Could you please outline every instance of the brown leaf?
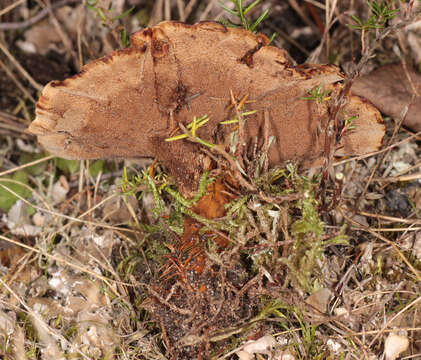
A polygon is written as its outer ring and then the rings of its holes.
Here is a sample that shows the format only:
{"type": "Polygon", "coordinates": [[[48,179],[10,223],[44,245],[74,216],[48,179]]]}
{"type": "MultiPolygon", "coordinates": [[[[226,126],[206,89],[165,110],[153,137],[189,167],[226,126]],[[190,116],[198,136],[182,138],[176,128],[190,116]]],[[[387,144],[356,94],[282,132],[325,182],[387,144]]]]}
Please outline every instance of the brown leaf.
{"type": "Polygon", "coordinates": [[[421,76],[410,69],[408,73],[418,94],[411,103],[411,99],[414,92],[407,75],[402,65],[395,65],[386,65],[379,68],[369,74],[356,79],[351,90],[354,94],[365,97],[384,113],[394,118],[399,121],[401,118],[406,106],[409,106],[403,124],[415,131],[421,131],[421,103],[420,99],[421,93],[421,76]]]}
{"type": "MultiPolygon", "coordinates": [[[[210,121],[196,132],[200,138],[212,142],[228,141],[232,126],[218,124],[235,116],[235,111],[231,105],[230,90],[238,100],[248,95],[247,109],[258,111],[248,116],[245,125],[245,140],[249,146],[255,136],[259,137],[259,146],[263,146],[264,110],[269,113],[269,135],[275,136],[277,141],[269,150],[269,165],[274,166],[285,160],[300,160],[309,165],[322,156],[324,144],[324,130],[333,101],[318,102],[304,99],[308,91],[319,86],[324,90],[332,90],[333,97],[337,94],[338,84],[345,77],[334,65],[293,65],[285,51],[268,45],[268,38],[240,29],[227,28],[219,23],[207,22],[190,25],[177,22],[164,22],[136,33],[131,38],[131,47],[92,62],[85,66],[81,73],[61,82],[53,81],[45,87],[37,105],[36,118],[28,130],[37,135],[41,144],[52,153],[70,159],[123,158],[156,157],[164,163],[183,189],[194,188],[202,169],[204,157],[199,150],[199,145],[184,141],[164,142],[180,123],[187,125],[196,116],[209,115],[210,121]]],[[[353,114],[358,116],[354,123],[355,129],[345,134],[339,154],[360,154],[375,150],[381,145],[384,132],[380,114],[369,104],[356,97],[351,97],[339,116],[343,118],[353,114]]]]}

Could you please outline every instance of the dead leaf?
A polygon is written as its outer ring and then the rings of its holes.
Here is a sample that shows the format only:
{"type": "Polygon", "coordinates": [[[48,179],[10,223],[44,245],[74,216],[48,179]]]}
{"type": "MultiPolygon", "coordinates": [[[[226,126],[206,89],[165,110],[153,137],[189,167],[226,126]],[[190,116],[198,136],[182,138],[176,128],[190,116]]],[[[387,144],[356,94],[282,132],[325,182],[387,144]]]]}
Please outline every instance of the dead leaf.
{"type": "MultiPolygon", "coordinates": [[[[315,64],[294,66],[285,51],[268,45],[268,38],[241,29],[227,28],[219,23],[205,22],[192,25],[176,22],[164,22],[131,35],[131,48],[114,52],[85,66],[81,73],[63,81],[52,81],[44,89],[37,105],[36,118],[29,128],[30,132],[37,135],[41,144],[52,153],[68,159],[122,158],[157,157],[175,178],[182,189],[188,192],[194,188],[205,164],[198,145],[185,141],[165,142],[180,122],[186,126],[196,116],[208,115],[211,120],[197,131],[197,136],[209,142],[227,142],[233,129],[233,125],[220,125],[220,121],[232,119],[236,112],[231,105],[230,90],[239,100],[248,95],[247,110],[258,110],[255,114],[249,115],[245,124],[245,140],[249,146],[257,136],[259,140],[258,146],[263,146],[264,110],[269,114],[269,135],[275,136],[277,141],[269,150],[269,165],[274,166],[285,160],[300,160],[309,166],[322,156],[324,145],[324,130],[329,112],[344,76],[336,66],[315,64]],[[332,101],[319,102],[302,98],[316,87],[331,92],[332,101]]],[[[350,97],[340,113],[339,118],[358,116],[353,124],[355,129],[346,133],[342,139],[340,155],[359,154],[378,149],[382,142],[384,127],[379,112],[371,105],[357,97],[350,97]]]]}
{"type": "Polygon", "coordinates": [[[397,359],[402,352],[406,351],[409,346],[409,341],[407,336],[405,335],[399,335],[394,333],[390,333],[386,339],[385,342],[384,349],[384,353],[386,360],[393,360],[397,359]]]}
{"type": "Polygon", "coordinates": [[[16,267],[19,262],[20,259],[26,254],[25,250],[21,247],[15,245],[9,244],[5,244],[2,242],[0,242],[0,265],[12,268],[16,267]]]}
{"type": "Polygon", "coordinates": [[[399,64],[393,65],[386,65],[379,68],[369,74],[356,79],[350,90],[355,94],[364,97],[373,103],[381,112],[392,117],[399,122],[408,105],[408,111],[404,120],[403,124],[415,131],[421,131],[421,103],[420,99],[421,93],[421,75],[409,69],[409,76],[418,94],[411,103],[411,99],[414,92],[403,66],[399,64]]]}
{"type": "Polygon", "coordinates": [[[308,305],[310,305],[313,310],[313,313],[315,309],[319,314],[324,314],[326,313],[329,300],[332,294],[330,290],[326,288],[322,288],[318,290],[317,290],[308,297],[305,301],[308,305]]]}

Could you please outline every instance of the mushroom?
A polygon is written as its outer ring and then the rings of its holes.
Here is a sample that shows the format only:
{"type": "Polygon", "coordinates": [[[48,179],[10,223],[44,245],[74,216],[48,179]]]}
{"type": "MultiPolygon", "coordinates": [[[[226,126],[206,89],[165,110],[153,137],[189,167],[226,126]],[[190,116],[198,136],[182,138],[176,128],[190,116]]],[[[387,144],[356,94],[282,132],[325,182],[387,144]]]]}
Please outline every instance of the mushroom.
{"type": "MultiPolygon", "coordinates": [[[[247,117],[244,126],[244,140],[247,146],[262,146],[264,132],[277,140],[268,150],[268,164],[274,166],[286,160],[298,160],[307,165],[315,164],[323,155],[325,138],[324,132],[334,101],[321,101],[309,100],[308,92],[317,88],[330,93],[332,100],[337,96],[345,76],[336,66],[313,64],[293,66],[286,51],[269,45],[268,38],[241,29],[229,28],[214,22],[203,22],[192,25],[169,21],[135,33],[131,37],[131,47],[111,53],[84,66],[80,73],[63,81],[52,81],[45,86],[36,107],[36,118],[29,127],[30,132],[37,135],[40,143],[53,154],[69,159],[126,158],[155,157],[163,163],[183,189],[193,189],[203,168],[205,155],[201,152],[198,144],[186,141],[165,142],[181,122],[185,127],[196,116],[208,115],[210,120],[197,131],[197,136],[209,142],[228,143],[232,125],[220,125],[221,121],[231,119],[236,115],[231,105],[231,91],[238,100],[248,95],[247,109],[257,111],[247,117]]],[[[340,120],[353,119],[353,129],[344,133],[336,150],[336,155],[355,155],[374,151],[381,146],[385,130],[380,113],[369,103],[361,98],[349,95],[339,113],[340,120]]]]}

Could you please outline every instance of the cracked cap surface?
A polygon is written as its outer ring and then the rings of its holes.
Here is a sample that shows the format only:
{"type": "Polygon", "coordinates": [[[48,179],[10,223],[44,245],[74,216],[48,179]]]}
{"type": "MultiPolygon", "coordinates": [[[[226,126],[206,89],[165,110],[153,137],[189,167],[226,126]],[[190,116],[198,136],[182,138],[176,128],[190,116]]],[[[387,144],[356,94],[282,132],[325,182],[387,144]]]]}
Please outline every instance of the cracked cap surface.
{"type": "MultiPolygon", "coordinates": [[[[322,157],[324,142],[323,130],[328,118],[329,102],[320,103],[303,99],[309,90],[319,86],[325,91],[329,89],[334,97],[344,76],[336,66],[315,64],[294,66],[284,50],[269,46],[267,37],[239,29],[228,28],[215,22],[205,22],[192,25],[176,22],[164,22],[131,35],[131,48],[114,52],[107,56],[87,64],[79,74],[60,82],[54,80],[45,86],[36,108],[36,118],[27,130],[37,135],[40,142],[50,153],[69,159],[120,158],[158,157],[182,186],[189,187],[200,175],[202,158],[197,145],[181,141],[170,143],[164,141],[180,121],[185,125],[191,122],[194,116],[209,115],[210,121],[196,132],[200,138],[212,142],[227,140],[234,126],[221,126],[219,122],[234,118],[235,113],[230,105],[230,90],[238,100],[248,94],[247,110],[258,110],[255,114],[248,116],[245,125],[246,142],[251,145],[256,138],[259,146],[263,143],[264,110],[269,114],[269,136],[276,136],[276,141],[269,151],[269,165],[274,166],[285,160],[300,160],[309,164],[322,157]]],[[[381,145],[385,129],[380,114],[371,104],[356,96],[349,96],[338,117],[345,118],[356,116],[353,130],[346,133],[341,142],[339,155],[357,155],[377,150],[381,145]]]]}

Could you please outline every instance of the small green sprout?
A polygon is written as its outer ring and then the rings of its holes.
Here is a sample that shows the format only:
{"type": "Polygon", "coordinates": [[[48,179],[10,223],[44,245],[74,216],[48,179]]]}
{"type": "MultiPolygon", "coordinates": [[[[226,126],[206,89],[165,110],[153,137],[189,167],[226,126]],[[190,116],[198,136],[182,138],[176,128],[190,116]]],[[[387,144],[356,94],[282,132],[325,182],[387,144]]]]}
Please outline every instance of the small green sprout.
{"type": "Polygon", "coordinates": [[[106,27],[112,31],[115,31],[118,35],[120,39],[122,46],[125,47],[128,45],[128,38],[126,29],[122,26],[115,26],[115,22],[117,22],[122,19],[128,15],[133,11],[134,7],[132,7],[119,15],[113,16],[109,16],[109,13],[113,10],[111,1],[107,9],[104,8],[99,5],[99,0],[87,0],[86,5],[89,9],[95,12],[101,21],[102,25],[106,27]]]}
{"type": "Polygon", "coordinates": [[[400,10],[391,8],[392,6],[392,2],[382,1],[366,1],[371,13],[370,17],[365,21],[363,21],[358,17],[353,14],[352,18],[358,25],[349,24],[347,25],[351,28],[364,31],[376,29],[380,29],[384,28],[387,22],[395,17],[400,10]]]}
{"type": "Polygon", "coordinates": [[[347,118],[345,121],[344,125],[349,129],[355,129],[355,125],[352,125],[354,121],[355,120],[359,117],[357,116],[352,116],[354,117],[347,118]]]}
{"type": "Polygon", "coordinates": [[[165,141],[170,142],[188,138],[192,138],[199,143],[206,146],[210,148],[214,147],[214,144],[212,144],[196,136],[196,131],[201,127],[207,123],[210,119],[208,115],[203,115],[202,117],[198,118],[197,119],[194,115],[193,121],[186,126],[186,130],[190,130],[190,133],[186,132],[182,134],[170,137],[165,139],[165,141]]]}
{"type": "MultiPolygon", "coordinates": [[[[231,124],[238,123],[239,119],[236,117],[233,119],[222,121],[219,123],[222,125],[226,125],[231,124]]],[[[250,110],[252,111],[247,111],[240,114],[244,117],[257,113],[256,112],[258,111],[256,110],[250,110]]]]}
{"type": "Polygon", "coordinates": [[[318,103],[322,103],[331,99],[331,90],[323,91],[322,86],[323,85],[320,85],[310,90],[306,90],[306,91],[309,96],[307,97],[303,97],[300,99],[307,100],[314,100],[318,102],[318,103]]]}
{"type": "MultiPolygon", "coordinates": [[[[220,20],[224,25],[232,27],[241,27],[245,29],[250,31],[255,32],[257,27],[267,18],[269,13],[269,9],[267,9],[254,21],[250,21],[246,16],[249,12],[261,2],[261,0],[256,0],[247,6],[244,5],[245,0],[228,0],[235,5],[235,10],[231,9],[223,4],[221,0],[218,0],[221,7],[226,11],[240,20],[240,23],[235,23],[228,19],[225,20],[221,19],[220,20]]],[[[276,33],[273,33],[270,38],[270,42],[272,42],[276,35],[276,33]]]]}
{"type": "Polygon", "coordinates": [[[353,117],[346,118],[344,122],[344,125],[340,133],[341,138],[343,136],[345,132],[350,131],[355,129],[357,127],[354,125],[354,121],[359,117],[357,116],[351,116],[353,117]]]}

